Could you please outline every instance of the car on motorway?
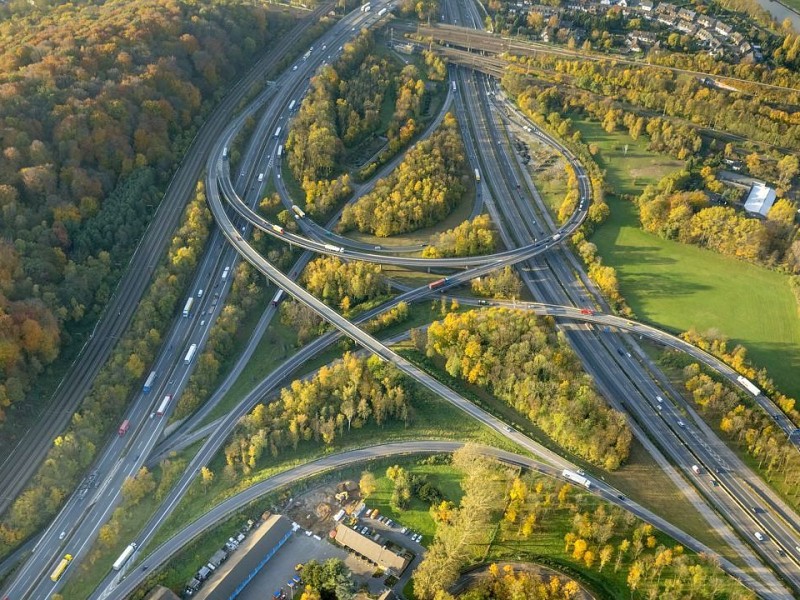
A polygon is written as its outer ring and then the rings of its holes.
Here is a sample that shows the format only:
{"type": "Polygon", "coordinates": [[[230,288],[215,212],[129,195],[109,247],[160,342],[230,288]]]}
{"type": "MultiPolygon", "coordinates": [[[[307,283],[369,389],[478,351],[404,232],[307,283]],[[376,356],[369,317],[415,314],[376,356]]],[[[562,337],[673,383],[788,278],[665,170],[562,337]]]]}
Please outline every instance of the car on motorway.
{"type": "Polygon", "coordinates": [[[757,540],[762,542],[765,541],[766,538],[765,537],[761,532],[757,531],[754,534],[757,540]]]}
{"type": "Polygon", "coordinates": [[[298,68],[297,64],[296,66],[295,64],[292,68],[293,71],[296,71],[298,68]]]}
{"type": "Polygon", "coordinates": [[[507,432],[511,432],[513,431],[511,427],[506,425],[504,428],[505,431],[507,432]]]}
{"type": "Polygon", "coordinates": [[[684,428],[685,425],[683,421],[679,419],[677,422],[677,425],[682,428],[684,428]]]}
{"type": "Polygon", "coordinates": [[[64,539],[66,535],[66,531],[62,531],[59,536],[59,540],[63,540],[64,539]]]}

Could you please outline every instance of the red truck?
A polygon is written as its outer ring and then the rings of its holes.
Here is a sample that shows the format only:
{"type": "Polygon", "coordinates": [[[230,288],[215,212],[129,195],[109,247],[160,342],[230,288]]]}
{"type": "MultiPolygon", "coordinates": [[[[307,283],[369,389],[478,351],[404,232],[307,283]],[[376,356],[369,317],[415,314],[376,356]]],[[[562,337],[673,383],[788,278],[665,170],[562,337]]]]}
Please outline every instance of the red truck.
{"type": "Polygon", "coordinates": [[[124,436],[127,432],[129,428],[130,424],[129,420],[125,419],[122,423],[119,428],[118,432],[120,437],[124,436]]]}

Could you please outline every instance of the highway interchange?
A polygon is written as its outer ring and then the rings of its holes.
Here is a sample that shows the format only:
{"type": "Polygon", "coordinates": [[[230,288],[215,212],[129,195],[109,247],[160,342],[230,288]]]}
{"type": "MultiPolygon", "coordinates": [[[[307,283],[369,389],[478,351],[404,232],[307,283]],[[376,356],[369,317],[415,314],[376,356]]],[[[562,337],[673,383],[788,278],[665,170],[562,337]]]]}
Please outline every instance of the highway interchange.
{"type": "MultiPolygon", "coordinates": [[[[797,567],[798,518],[697,419],[685,419],[678,410],[679,396],[638,347],[626,329],[690,353],[735,382],[735,372],[712,357],[656,329],[605,314],[607,307],[571,254],[554,248],[582,223],[591,198],[590,182],[575,156],[541,131],[526,132],[523,117],[502,100],[492,81],[460,69],[454,76],[459,91],[454,100],[471,162],[483,172],[481,195],[509,250],[490,257],[434,261],[374,252],[340,238],[317,239],[278,232],[249,207],[260,199],[262,187],[256,175],[278,173],[276,126],[288,126],[288,102],[301,96],[311,74],[326,57],[320,49],[294,70],[288,69],[254,103],[207,143],[206,190],[219,230],[215,230],[188,294],[195,297],[196,308],[190,318],[177,318],[154,368],[160,375],[151,393],[138,395],[126,416],[134,425],[126,437],[114,437],[94,466],[95,476],[86,496],[74,495],[38,541],[33,552],[4,591],[12,598],[47,598],[64,584],[51,582],[48,575],[65,551],[74,555],[77,563],[88,551],[98,531],[118,503],[122,483],[143,465],[161,438],[167,418],[152,414],[163,396],[171,393],[173,407],[195,364],[185,365],[183,358],[190,342],[203,346],[233,277],[222,279],[224,268],[233,268],[239,255],[358,344],[397,366],[429,389],[558,469],[573,465],[482,411],[311,296],[294,281],[312,254],[308,252],[284,275],[247,244],[248,223],[308,251],[388,264],[465,269],[450,277],[443,291],[508,264],[525,265],[520,274],[533,295],[545,302],[516,306],[587,323],[564,330],[607,399],[633,416],[632,429],[717,530],[726,530],[726,538],[761,581],[747,577],[747,584],[765,597],[788,598],[793,596],[722,521],[721,514],[796,590],[800,588],[797,567]],[[555,228],[545,212],[529,201],[537,196],[531,182],[506,150],[508,130],[535,135],[563,153],[579,175],[581,207],[561,228],[555,228]],[[236,182],[231,181],[228,161],[223,155],[246,118],[266,106],[243,158],[236,182]],[[696,478],[687,468],[694,462],[705,466],[722,483],[722,489],[711,486],[710,477],[696,478]],[[755,544],[751,533],[756,528],[771,537],[767,544],[755,544]],[[329,249],[331,239],[342,245],[343,251],[329,249]],[[589,315],[580,311],[585,306],[600,307],[589,315]],[[660,395],[667,401],[665,411],[655,399],[660,395]],[[776,541],[788,555],[777,554],[776,541]],[[685,484],[691,480],[700,493],[685,484]]],[[[260,382],[236,409],[215,424],[201,449],[137,540],[142,548],[178,503],[201,466],[209,463],[241,416],[307,360],[337,338],[333,332],[309,344],[260,382]]],[[[354,11],[317,41],[314,46],[335,48],[379,18],[354,11]]],[[[136,577],[129,576],[121,582],[111,573],[94,597],[118,597],[136,577]]],[[[481,23],[474,6],[449,4],[446,15],[463,23],[481,23]]],[[[432,295],[425,286],[400,293],[394,300],[362,317],[359,323],[402,300],[413,301],[432,295]]],[[[303,231],[320,237],[321,228],[299,220],[303,231]]],[[[268,308],[258,328],[263,330],[276,311],[268,308]]],[[[778,412],[768,398],[758,398],[771,415],[778,412]]],[[[778,413],[777,421],[788,434],[791,424],[778,413]]],[[[178,549],[181,541],[174,541],[169,553],[178,549]]],[[[292,201],[284,192],[282,200],[290,206],[292,201]]],[[[158,563],[147,559],[151,569],[158,563]]]]}

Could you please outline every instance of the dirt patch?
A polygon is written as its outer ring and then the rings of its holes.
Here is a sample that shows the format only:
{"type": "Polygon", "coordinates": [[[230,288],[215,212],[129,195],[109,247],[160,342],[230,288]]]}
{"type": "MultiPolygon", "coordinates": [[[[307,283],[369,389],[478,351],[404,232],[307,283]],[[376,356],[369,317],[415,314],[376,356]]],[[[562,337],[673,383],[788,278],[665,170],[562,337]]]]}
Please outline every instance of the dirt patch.
{"type": "Polygon", "coordinates": [[[340,482],[326,485],[315,488],[296,498],[286,512],[286,516],[300,525],[305,529],[322,537],[326,536],[335,526],[334,517],[342,511],[349,516],[361,503],[361,499],[357,482],[347,480],[340,482]]]}

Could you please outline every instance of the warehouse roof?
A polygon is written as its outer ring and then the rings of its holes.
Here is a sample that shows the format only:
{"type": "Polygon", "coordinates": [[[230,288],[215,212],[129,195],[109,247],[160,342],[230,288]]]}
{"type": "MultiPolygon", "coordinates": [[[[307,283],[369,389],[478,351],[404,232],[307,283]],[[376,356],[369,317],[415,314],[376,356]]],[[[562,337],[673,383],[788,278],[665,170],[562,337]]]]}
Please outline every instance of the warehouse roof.
{"type": "Polygon", "coordinates": [[[744,205],[746,211],[766,217],[776,198],[775,190],[760,183],[753,184],[744,205]]]}
{"type": "Polygon", "coordinates": [[[253,530],[223,565],[218,567],[202,588],[194,597],[198,600],[234,598],[246,585],[277,549],[288,539],[292,531],[292,523],[284,517],[277,515],[273,515],[262,524],[253,530]]]}
{"type": "Polygon", "coordinates": [[[336,541],[349,548],[376,564],[386,569],[390,569],[398,575],[402,573],[410,561],[410,557],[402,555],[382,545],[344,525],[339,523],[336,529],[336,541]]]}

